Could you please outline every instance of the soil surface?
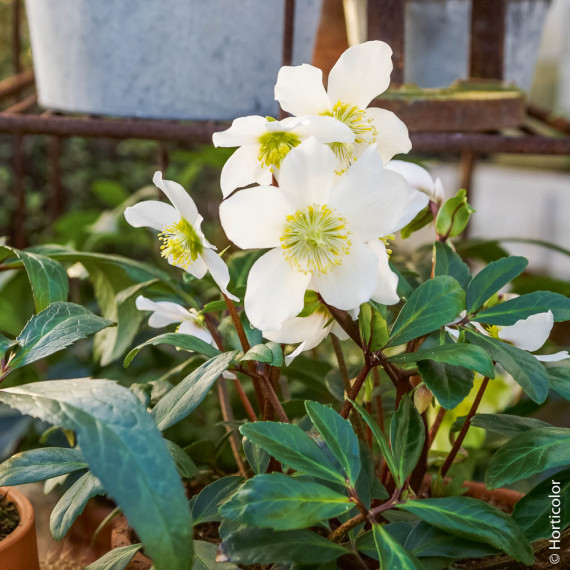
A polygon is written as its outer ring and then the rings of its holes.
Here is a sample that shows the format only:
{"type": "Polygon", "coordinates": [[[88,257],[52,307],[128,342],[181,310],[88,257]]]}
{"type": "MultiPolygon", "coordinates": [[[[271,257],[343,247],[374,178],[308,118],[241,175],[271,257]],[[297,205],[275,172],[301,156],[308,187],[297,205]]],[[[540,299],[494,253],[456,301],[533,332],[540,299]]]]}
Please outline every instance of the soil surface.
{"type": "Polygon", "coordinates": [[[20,517],[16,505],[8,501],[4,496],[0,496],[0,540],[1,540],[8,536],[17,527],[20,522],[20,517]]]}

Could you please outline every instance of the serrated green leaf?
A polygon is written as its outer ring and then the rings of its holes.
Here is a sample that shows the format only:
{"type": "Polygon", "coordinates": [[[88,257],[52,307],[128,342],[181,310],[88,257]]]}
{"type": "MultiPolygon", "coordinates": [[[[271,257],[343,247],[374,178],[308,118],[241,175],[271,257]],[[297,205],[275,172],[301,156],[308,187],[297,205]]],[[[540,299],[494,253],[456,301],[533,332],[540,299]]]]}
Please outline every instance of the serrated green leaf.
{"type": "Polygon", "coordinates": [[[9,486],[41,481],[83,469],[87,468],[87,464],[80,450],[75,448],[51,448],[34,449],[15,454],[0,465],[0,485],[9,486]]]}
{"type": "Polygon", "coordinates": [[[354,504],[348,497],[318,483],[293,478],[282,473],[260,474],[246,481],[230,499],[222,505],[220,511],[223,517],[236,520],[246,525],[279,530],[291,530],[307,528],[345,513],[354,508],[354,504]]]}
{"type": "Polygon", "coordinates": [[[274,342],[269,342],[265,344],[259,344],[251,348],[240,360],[245,361],[251,360],[266,363],[276,367],[281,367],[283,364],[283,352],[280,345],[274,342]]]}
{"type": "Polygon", "coordinates": [[[223,550],[232,562],[239,564],[263,564],[295,562],[301,564],[314,564],[326,562],[348,553],[347,549],[313,532],[307,530],[275,531],[270,529],[252,528],[244,528],[244,529],[233,532],[222,541],[223,550]]]}
{"type": "Polygon", "coordinates": [[[81,451],[93,475],[99,479],[108,493],[121,508],[140,538],[158,570],[187,570],[192,560],[191,535],[191,521],[183,486],[170,456],[153,420],[131,391],[107,380],[78,379],[74,380],[53,380],[0,390],[0,400],[23,413],[76,432],[81,451]]]}
{"type": "Polygon", "coordinates": [[[483,323],[507,326],[515,324],[518,320],[525,319],[532,315],[546,312],[550,310],[553,314],[555,322],[560,322],[570,320],[570,298],[559,294],[547,291],[536,291],[531,293],[514,298],[498,304],[490,308],[480,311],[472,320],[483,323]]]}
{"type": "Polygon", "coordinates": [[[524,432],[512,439],[498,450],[491,459],[487,468],[486,481],[488,487],[494,489],[547,470],[570,464],[570,428],[544,427],[524,432]]]}
{"type": "Polygon", "coordinates": [[[249,464],[252,468],[255,474],[259,474],[263,473],[267,470],[271,457],[268,453],[255,443],[251,442],[248,438],[244,437],[242,442],[244,453],[249,464]]]}
{"type": "Polygon", "coordinates": [[[472,313],[481,307],[492,295],[496,293],[513,279],[522,273],[528,264],[528,260],[522,257],[514,256],[499,259],[489,264],[476,275],[472,279],[467,289],[466,302],[466,306],[468,313],[472,313]]]}
{"type": "Polygon", "coordinates": [[[337,483],[345,484],[345,477],[328,458],[315,442],[297,425],[274,422],[257,422],[241,425],[240,430],[243,435],[264,449],[279,461],[292,468],[318,478],[337,483]]]}
{"type": "Polygon", "coordinates": [[[545,367],[533,356],[527,352],[498,339],[492,338],[466,329],[465,336],[467,341],[484,349],[492,359],[502,365],[504,369],[508,372],[534,402],[539,403],[544,402],[548,394],[548,379],[545,367]]]}
{"type": "Polygon", "coordinates": [[[395,569],[402,570],[422,570],[424,567],[420,561],[403,547],[386,531],[382,525],[376,524],[372,524],[372,531],[380,563],[380,568],[383,570],[395,569]]]}
{"type": "Polygon", "coordinates": [[[529,541],[533,542],[541,539],[552,538],[553,524],[563,530],[570,525],[570,510],[563,507],[563,502],[570,492],[570,468],[551,475],[532,489],[515,504],[512,517],[522,530],[529,541]],[[553,502],[559,495],[560,505],[556,507],[553,502]],[[549,517],[558,517],[553,519],[549,517]]]}
{"type": "Polygon", "coordinates": [[[487,503],[476,499],[465,497],[448,497],[442,498],[416,500],[398,504],[397,508],[413,514],[422,520],[442,530],[459,537],[488,544],[506,552],[516,560],[532,566],[534,560],[532,548],[516,523],[506,514],[487,503]]]}
{"type": "Polygon", "coordinates": [[[154,346],[162,344],[173,346],[189,351],[199,353],[211,358],[221,353],[219,350],[199,338],[190,335],[179,333],[164,333],[142,343],[130,351],[125,358],[124,363],[124,367],[128,366],[141,349],[147,346],[154,346]]]}
{"type": "Polygon", "coordinates": [[[61,264],[45,256],[26,251],[18,250],[13,250],[17,257],[22,260],[30,281],[34,298],[36,311],[38,313],[44,310],[52,303],[60,301],[67,301],[69,290],[67,273],[61,264]]]}
{"type": "Polygon", "coordinates": [[[397,318],[391,331],[391,338],[388,344],[392,346],[402,344],[438,329],[452,321],[464,308],[465,293],[458,282],[450,276],[440,276],[429,280],[420,285],[410,296],[397,318]]]}
{"type": "Polygon", "coordinates": [[[469,369],[457,366],[425,360],[418,363],[418,370],[423,381],[439,402],[446,409],[453,409],[466,398],[473,386],[474,373],[469,369]]]}
{"type": "Polygon", "coordinates": [[[186,452],[179,446],[173,442],[165,439],[166,446],[172,458],[181,477],[186,478],[192,478],[198,474],[198,469],[194,462],[186,452]]]}
{"type": "Polygon", "coordinates": [[[418,362],[426,360],[458,366],[479,372],[481,374],[490,378],[494,378],[494,366],[492,361],[484,349],[477,346],[461,343],[456,343],[452,344],[446,344],[425,349],[412,353],[404,353],[393,356],[388,359],[393,362],[418,362]]]}
{"type": "Polygon", "coordinates": [[[434,245],[435,251],[435,259],[434,276],[440,276],[445,275],[453,277],[459,282],[463,289],[467,289],[472,277],[468,266],[455,251],[454,252],[448,244],[444,242],[437,241],[434,245]]]}
{"type": "Polygon", "coordinates": [[[551,425],[536,418],[522,417],[507,414],[475,414],[470,421],[470,426],[478,427],[484,429],[510,437],[513,437],[521,433],[526,431],[543,427],[551,427],[551,425]]]}
{"type": "Polygon", "coordinates": [[[240,570],[239,567],[232,563],[228,562],[216,562],[217,550],[217,545],[209,542],[194,540],[194,557],[193,570],[240,570]]]}
{"type": "Polygon", "coordinates": [[[13,352],[13,357],[8,367],[13,370],[48,356],[65,348],[78,340],[93,334],[113,324],[111,321],[99,317],[83,307],[72,303],[62,302],[55,302],[43,311],[31,318],[17,338],[18,346],[13,352]]]}
{"type": "Polygon", "coordinates": [[[98,479],[92,473],[88,472],[80,477],[63,495],[53,509],[50,518],[50,530],[52,535],[55,540],[62,540],[73,523],[76,519],[83,511],[89,499],[95,496],[104,494],[104,488],[98,479]]]}
{"type": "Polygon", "coordinates": [[[192,412],[203,400],[216,380],[223,374],[237,355],[238,351],[220,353],[212,358],[195,370],[165,395],[156,405],[151,412],[159,429],[162,431],[181,420],[192,412]]]}
{"type": "Polygon", "coordinates": [[[355,485],[361,469],[361,464],[358,439],[352,427],[351,423],[343,418],[333,409],[313,401],[305,401],[305,407],[310,418],[313,424],[324,440],[331,453],[339,463],[345,472],[349,483],[353,486],[355,485]]]}
{"type": "Polygon", "coordinates": [[[406,394],[402,399],[398,408],[392,416],[390,434],[391,445],[398,475],[397,481],[402,485],[419,460],[422,450],[425,438],[425,428],[424,423],[420,414],[415,407],[410,397],[406,394]]]}
{"type": "Polygon", "coordinates": [[[14,339],[10,339],[6,337],[0,333],[0,359],[4,359],[7,352],[9,350],[13,347],[18,344],[18,341],[14,339]]]}
{"type": "Polygon", "coordinates": [[[85,567],[85,570],[124,570],[135,555],[143,546],[142,544],[133,544],[127,546],[116,548],[107,553],[96,561],[85,567]]]}
{"type": "Polygon", "coordinates": [[[570,368],[564,367],[550,367],[546,369],[550,388],[552,390],[564,398],[570,401],[570,368]]]}
{"type": "Polygon", "coordinates": [[[218,522],[222,520],[219,512],[220,505],[231,496],[240,485],[244,482],[244,478],[239,476],[227,476],[207,485],[203,490],[190,501],[190,506],[194,525],[206,522],[218,522]]]}

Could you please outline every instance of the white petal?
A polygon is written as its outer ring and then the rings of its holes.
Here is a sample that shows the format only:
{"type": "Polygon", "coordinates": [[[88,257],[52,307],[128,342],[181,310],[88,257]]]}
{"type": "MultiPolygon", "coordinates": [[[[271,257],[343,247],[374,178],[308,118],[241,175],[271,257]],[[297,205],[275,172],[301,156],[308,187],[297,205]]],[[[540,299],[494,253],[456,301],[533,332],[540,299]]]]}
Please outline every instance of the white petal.
{"type": "Polygon", "coordinates": [[[280,69],[275,87],[275,98],[280,104],[283,110],[296,116],[307,115],[316,115],[330,110],[330,103],[322,81],[322,71],[311,65],[303,64],[299,66],[285,66],[280,69]]]}
{"type": "Polygon", "coordinates": [[[281,190],[271,186],[260,186],[239,191],[221,203],[220,208],[220,217],[223,228],[228,238],[239,247],[243,249],[278,247],[287,215],[293,212],[293,210],[284,196],[281,190]]]}
{"type": "Polygon", "coordinates": [[[303,117],[299,123],[294,129],[295,133],[303,138],[307,138],[313,135],[320,143],[331,143],[335,142],[344,143],[352,143],[355,138],[353,131],[344,123],[333,117],[327,116],[312,115],[312,116],[303,117]]]}
{"type": "Polygon", "coordinates": [[[266,132],[267,119],[261,116],[248,116],[235,119],[232,123],[231,127],[224,131],[220,132],[214,133],[212,138],[214,146],[219,147],[234,147],[252,144],[256,144],[260,136],[266,132]]]}
{"type": "Polygon", "coordinates": [[[350,230],[363,240],[371,240],[391,234],[402,227],[402,221],[408,218],[412,219],[428,202],[427,196],[412,189],[400,175],[383,168],[373,144],[347,172],[332,189],[330,203],[348,222],[350,230]]]}
{"type": "MultiPolygon", "coordinates": [[[[198,255],[195,261],[188,266],[189,267],[184,270],[198,279],[202,279],[205,275],[208,269],[206,264],[202,256],[198,255]]],[[[169,264],[174,265],[172,256],[169,256],[168,261],[169,264]]]]}
{"type": "Polygon", "coordinates": [[[363,109],[367,107],[371,100],[385,91],[390,83],[390,76],[393,67],[391,59],[392,51],[388,44],[380,41],[370,41],[355,45],[346,50],[340,57],[330,72],[328,80],[328,93],[330,101],[333,105],[340,101],[354,105],[363,109]]]}
{"type": "Polygon", "coordinates": [[[267,339],[278,343],[291,344],[310,340],[316,337],[321,336],[329,319],[325,313],[318,311],[306,317],[295,317],[285,320],[278,329],[272,330],[263,330],[263,336],[267,339]]]}
{"type": "Polygon", "coordinates": [[[227,288],[230,280],[229,270],[227,266],[220,256],[214,251],[206,247],[201,255],[212,277],[223,293],[234,301],[239,301],[239,299],[230,293],[227,288]]]}
{"type": "Polygon", "coordinates": [[[168,204],[157,201],[145,201],[137,203],[133,206],[126,208],[124,214],[126,220],[132,227],[149,227],[161,231],[164,227],[176,222],[181,218],[175,208],[168,204]]]}
{"type": "Polygon", "coordinates": [[[436,178],[435,183],[434,194],[431,199],[435,202],[439,204],[443,203],[445,199],[445,194],[442,182],[440,178],[436,178]]]}
{"type": "Polygon", "coordinates": [[[413,188],[426,194],[433,199],[435,192],[435,184],[433,179],[427,170],[420,166],[411,162],[396,160],[392,160],[386,164],[386,169],[396,172],[405,178],[409,185],[413,188]]]}
{"type": "Polygon", "coordinates": [[[176,182],[168,180],[163,180],[161,171],[156,171],[153,177],[153,182],[158,188],[162,190],[179,213],[181,217],[191,224],[194,225],[199,215],[194,201],[182,186],[176,182]]]}
{"type": "Polygon", "coordinates": [[[136,298],[136,308],[142,311],[154,311],[149,320],[149,327],[157,328],[163,327],[173,323],[179,323],[190,317],[189,311],[179,304],[173,302],[163,301],[156,302],[141,295],[136,298]]]}
{"type": "Polygon", "coordinates": [[[319,292],[327,304],[343,310],[349,310],[369,300],[376,290],[378,279],[377,274],[378,258],[368,245],[360,243],[354,243],[349,254],[345,256],[341,266],[337,266],[328,273],[323,275],[313,275],[310,288],[319,292]]]}
{"type": "Polygon", "coordinates": [[[311,137],[291,150],[284,159],[280,170],[279,183],[281,191],[295,209],[301,209],[312,204],[327,204],[337,165],[337,160],[332,150],[327,146],[318,142],[316,138],[311,137]]]}
{"type": "Polygon", "coordinates": [[[228,197],[235,189],[247,186],[255,182],[262,185],[270,185],[272,180],[272,175],[270,169],[263,164],[259,159],[259,145],[246,145],[237,149],[226,162],[222,170],[220,182],[222,193],[224,198],[228,197]]]}
{"type": "Polygon", "coordinates": [[[376,141],[381,158],[385,165],[395,154],[406,154],[411,150],[412,146],[406,125],[393,112],[375,107],[369,107],[366,111],[366,115],[373,120],[378,133],[376,141]]]}
{"type": "Polygon", "coordinates": [[[184,320],[177,331],[182,334],[187,334],[198,338],[209,344],[213,344],[213,338],[210,332],[202,327],[192,320],[184,320]]]}
{"type": "Polygon", "coordinates": [[[505,327],[499,330],[499,338],[514,345],[520,349],[532,352],[541,348],[548,338],[554,322],[553,312],[549,311],[548,312],[532,315],[527,318],[517,321],[514,325],[505,327]]]}
{"type": "Polygon", "coordinates": [[[261,330],[269,330],[278,329],[284,321],[300,313],[304,305],[304,294],[311,276],[294,270],[283,256],[281,249],[273,249],[264,255],[254,263],[248,276],[245,298],[245,311],[252,325],[261,330]]]}
{"type": "MultiPolygon", "coordinates": [[[[348,334],[340,326],[336,321],[331,324],[331,328],[330,332],[336,336],[339,340],[344,341],[342,340],[347,340],[350,338],[348,334]]],[[[358,314],[357,316],[352,319],[355,320],[358,318],[358,314]]],[[[349,314],[351,313],[349,310],[349,314]]]]}
{"type": "Polygon", "coordinates": [[[389,265],[389,258],[384,245],[379,239],[374,241],[367,243],[378,258],[378,281],[377,288],[371,299],[385,305],[392,305],[398,303],[400,299],[397,293],[398,277],[392,270],[389,265]]]}
{"type": "Polygon", "coordinates": [[[551,354],[539,355],[534,355],[539,361],[548,362],[554,362],[563,360],[570,359],[570,354],[566,351],[561,351],[556,353],[551,354]]]}

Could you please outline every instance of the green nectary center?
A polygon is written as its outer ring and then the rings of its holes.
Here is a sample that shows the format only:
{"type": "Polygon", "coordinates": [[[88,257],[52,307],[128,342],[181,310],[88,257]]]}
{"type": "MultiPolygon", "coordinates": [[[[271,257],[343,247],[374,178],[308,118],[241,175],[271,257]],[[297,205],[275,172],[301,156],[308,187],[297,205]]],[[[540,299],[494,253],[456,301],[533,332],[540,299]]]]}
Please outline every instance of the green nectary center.
{"type": "Polygon", "coordinates": [[[348,229],[346,220],[326,205],[312,205],[287,217],[281,238],[281,244],[285,257],[294,268],[305,273],[312,273],[325,274],[336,266],[342,264],[345,255],[349,253],[351,245],[350,237],[351,233],[348,229]]]}
{"type": "Polygon", "coordinates": [[[365,109],[339,101],[335,105],[332,110],[322,114],[333,117],[347,125],[351,129],[355,136],[355,140],[351,143],[330,143],[330,147],[335,153],[341,165],[338,174],[344,172],[360,155],[370,145],[376,142],[378,134],[377,130],[372,119],[368,117],[365,109]]]}
{"type": "Polygon", "coordinates": [[[180,219],[179,221],[164,227],[158,238],[162,241],[161,250],[161,255],[169,260],[173,265],[186,269],[192,264],[203,251],[203,245],[202,240],[192,225],[184,219],[180,219]]]}
{"type": "Polygon", "coordinates": [[[259,140],[260,146],[259,157],[259,161],[269,167],[276,168],[280,167],[281,162],[291,149],[299,145],[301,141],[298,135],[290,132],[283,132],[277,131],[275,132],[267,132],[260,136],[259,140]]]}

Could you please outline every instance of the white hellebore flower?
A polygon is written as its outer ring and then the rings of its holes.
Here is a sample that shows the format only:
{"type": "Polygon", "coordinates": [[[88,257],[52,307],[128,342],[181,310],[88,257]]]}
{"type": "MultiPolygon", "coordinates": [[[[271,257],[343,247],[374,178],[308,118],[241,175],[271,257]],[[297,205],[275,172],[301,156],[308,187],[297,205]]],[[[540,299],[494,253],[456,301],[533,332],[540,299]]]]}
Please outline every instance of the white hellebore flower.
{"type": "Polygon", "coordinates": [[[410,162],[395,160],[391,160],[386,166],[386,168],[403,176],[412,187],[426,194],[430,200],[438,204],[442,204],[445,198],[443,186],[439,177],[434,180],[428,171],[419,165],[410,162]]]}
{"type": "MultiPolygon", "coordinates": [[[[532,315],[527,318],[517,321],[514,325],[508,326],[487,325],[483,327],[477,323],[473,323],[479,331],[509,343],[520,349],[530,352],[533,352],[541,348],[549,337],[554,321],[553,312],[549,311],[532,315]]],[[[561,351],[557,353],[544,355],[534,355],[539,361],[552,362],[570,358],[568,351],[561,351]]]]}
{"type": "Polygon", "coordinates": [[[205,342],[213,345],[214,341],[212,336],[208,330],[203,327],[203,318],[193,309],[188,310],[181,305],[173,302],[165,301],[161,301],[155,302],[139,294],[136,300],[136,308],[142,311],[152,311],[148,323],[151,328],[161,328],[174,323],[180,323],[176,332],[197,337],[205,342]]]}
{"type": "Polygon", "coordinates": [[[385,248],[380,238],[393,233],[411,220],[427,203],[427,196],[410,188],[402,177],[384,169],[374,145],[362,156],[359,162],[340,178],[335,175],[336,157],[330,148],[311,138],[289,152],[282,163],[279,188],[262,186],[243,190],[224,201],[220,207],[221,222],[229,239],[242,249],[273,248],[255,262],[249,273],[245,298],[245,311],[252,324],[262,331],[279,329],[284,321],[298,315],[303,309],[305,291],[309,289],[320,294],[326,303],[343,310],[350,310],[367,301],[379,291],[397,300],[394,275],[390,269],[385,248]]]}
{"type": "Polygon", "coordinates": [[[271,185],[273,175],[277,175],[282,161],[289,151],[310,136],[315,136],[321,143],[337,143],[348,144],[354,142],[355,136],[348,126],[332,117],[315,115],[306,117],[290,117],[279,121],[259,116],[246,116],[234,120],[231,127],[225,131],[213,134],[213,142],[216,147],[239,147],[225,164],[222,170],[220,183],[224,198],[228,196],[237,188],[243,187],[255,182],[261,185],[271,185]]]}
{"type": "Polygon", "coordinates": [[[370,102],[388,88],[393,65],[391,60],[392,50],[386,43],[379,41],[369,41],[349,48],[342,54],[330,72],[326,92],[322,80],[322,71],[312,65],[286,66],[280,69],[275,89],[275,98],[284,110],[295,116],[312,115],[317,114],[334,117],[349,126],[355,135],[354,143],[337,142],[330,145],[338,159],[337,171],[342,172],[360,156],[369,145],[376,143],[378,152],[385,164],[396,154],[409,152],[411,148],[407,127],[395,114],[387,110],[368,106],[370,102]]]}
{"type": "Polygon", "coordinates": [[[230,280],[229,271],[225,263],[215,251],[215,247],[206,239],[201,229],[203,218],[199,213],[193,200],[180,184],[162,178],[162,173],[157,171],[153,177],[153,182],[167,197],[172,205],[153,200],[144,201],[127,208],[124,214],[127,221],[132,227],[148,227],[159,231],[158,236],[162,242],[161,255],[167,259],[170,264],[183,269],[198,279],[202,279],[208,270],[212,277],[225,295],[237,301],[236,297],[229,293],[227,289],[230,280]]]}

